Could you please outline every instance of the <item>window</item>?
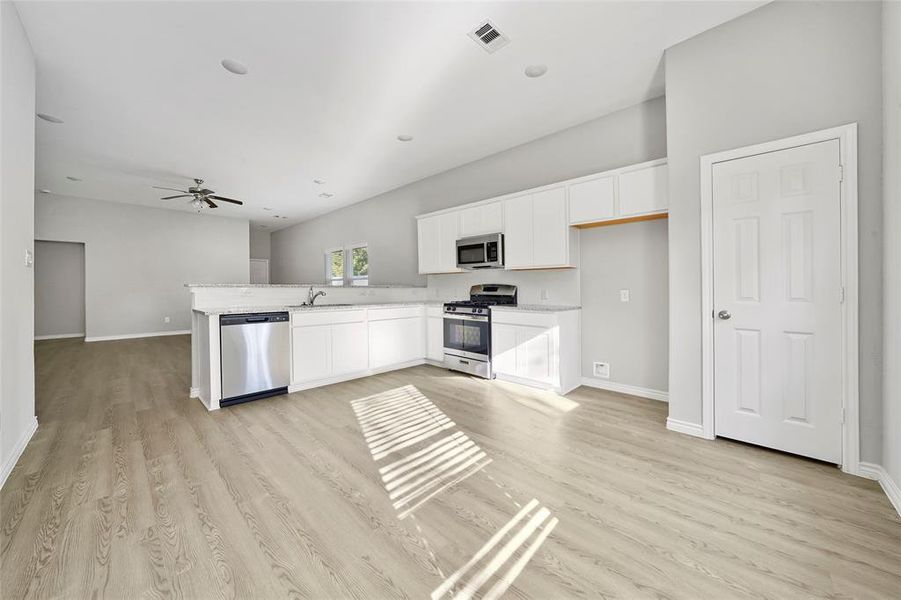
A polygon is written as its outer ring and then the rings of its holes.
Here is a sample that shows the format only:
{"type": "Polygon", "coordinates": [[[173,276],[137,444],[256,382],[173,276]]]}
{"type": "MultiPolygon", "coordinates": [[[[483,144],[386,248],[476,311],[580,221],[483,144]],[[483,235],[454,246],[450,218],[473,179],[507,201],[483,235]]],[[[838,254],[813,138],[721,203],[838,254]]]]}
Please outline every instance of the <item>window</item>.
{"type": "Polygon", "coordinates": [[[364,243],[356,243],[343,248],[328,249],[325,254],[326,283],[333,286],[368,286],[369,263],[368,246],[364,243]]]}

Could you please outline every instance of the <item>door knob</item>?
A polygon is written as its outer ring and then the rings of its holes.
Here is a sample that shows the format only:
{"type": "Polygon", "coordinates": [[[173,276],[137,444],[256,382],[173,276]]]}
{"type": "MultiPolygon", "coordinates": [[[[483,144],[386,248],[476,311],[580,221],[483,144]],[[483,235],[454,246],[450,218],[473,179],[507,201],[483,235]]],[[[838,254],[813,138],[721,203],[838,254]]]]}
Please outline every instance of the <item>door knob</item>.
{"type": "Polygon", "coordinates": [[[731,318],[731,315],[728,310],[720,310],[717,315],[719,319],[723,320],[727,320],[731,318]]]}

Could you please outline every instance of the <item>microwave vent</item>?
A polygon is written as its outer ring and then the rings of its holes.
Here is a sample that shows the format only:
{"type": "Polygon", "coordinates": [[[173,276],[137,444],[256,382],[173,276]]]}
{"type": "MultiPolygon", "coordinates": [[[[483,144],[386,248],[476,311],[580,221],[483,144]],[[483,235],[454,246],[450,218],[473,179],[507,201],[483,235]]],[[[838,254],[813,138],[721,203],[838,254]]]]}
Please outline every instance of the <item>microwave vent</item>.
{"type": "Polygon", "coordinates": [[[492,53],[501,48],[509,43],[509,38],[504,34],[487,19],[475,27],[468,35],[473,40],[488,53],[492,53]]]}

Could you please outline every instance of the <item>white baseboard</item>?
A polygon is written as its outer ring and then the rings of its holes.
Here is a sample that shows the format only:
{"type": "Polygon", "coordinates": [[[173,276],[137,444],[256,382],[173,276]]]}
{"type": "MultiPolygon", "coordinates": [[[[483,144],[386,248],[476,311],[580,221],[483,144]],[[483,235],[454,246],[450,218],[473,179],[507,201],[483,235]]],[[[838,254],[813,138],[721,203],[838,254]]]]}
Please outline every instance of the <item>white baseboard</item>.
{"type": "Polygon", "coordinates": [[[38,426],[37,418],[34,416],[31,424],[22,435],[13,449],[9,457],[5,460],[0,468],[0,489],[5,483],[7,478],[21,456],[36,430],[38,426]]]}
{"type": "Polygon", "coordinates": [[[696,437],[705,438],[702,425],[679,420],[667,417],[666,426],[668,430],[696,437]]]}
{"type": "Polygon", "coordinates": [[[668,402],[668,392],[613,382],[591,377],[582,377],[581,380],[582,385],[594,388],[636,396],[661,401],[668,402]]]}
{"type": "Polygon", "coordinates": [[[58,334],[34,336],[34,341],[48,340],[61,339],[76,338],[80,338],[85,337],[85,333],[81,333],[65,334],[58,334]]]}
{"type": "Polygon", "coordinates": [[[107,336],[93,336],[85,338],[85,342],[108,341],[151,337],[170,336],[191,334],[191,330],[178,330],[174,331],[152,332],[130,334],[126,334],[107,336]]]}
{"type": "Polygon", "coordinates": [[[897,513],[901,516],[901,488],[881,465],[865,462],[859,462],[859,475],[871,479],[878,481],[897,513]]]}

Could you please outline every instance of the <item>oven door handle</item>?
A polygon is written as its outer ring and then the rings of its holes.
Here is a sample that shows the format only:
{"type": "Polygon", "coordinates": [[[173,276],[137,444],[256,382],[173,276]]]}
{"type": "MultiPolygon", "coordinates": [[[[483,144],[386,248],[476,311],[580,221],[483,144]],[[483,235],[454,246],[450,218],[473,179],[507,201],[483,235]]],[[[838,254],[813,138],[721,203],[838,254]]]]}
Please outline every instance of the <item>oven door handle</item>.
{"type": "Polygon", "coordinates": [[[444,313],[444,319],[457,319],[467,321],[485,322],[489,321],[489,315],[472,315],[449,313],[444,313]]]}

